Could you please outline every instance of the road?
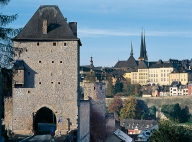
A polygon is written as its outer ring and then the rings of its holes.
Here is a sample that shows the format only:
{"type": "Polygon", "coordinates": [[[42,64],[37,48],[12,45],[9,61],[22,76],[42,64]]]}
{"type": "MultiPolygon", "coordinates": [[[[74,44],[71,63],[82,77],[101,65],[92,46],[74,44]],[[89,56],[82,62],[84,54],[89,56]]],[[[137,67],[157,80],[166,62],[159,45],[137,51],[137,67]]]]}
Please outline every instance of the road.
{"type": "MultiPolygon", "coordinates": [[[[50,138],[51,138],[50,134],[45,134],[43,135],[36,135],[29,139],[22,142],[50,142],[50,138]]],[[[56,136],[55,139],[56,142],[63,142],[65,139],[65,137],[63,136],[56,136]]]]}
{"type": "Polygon", "coordinates": [[[50,134],[46,134],[44,135],[36,135],[29,139],[24,142],[50,142],[50,138],[51,138],[50,134]]]}

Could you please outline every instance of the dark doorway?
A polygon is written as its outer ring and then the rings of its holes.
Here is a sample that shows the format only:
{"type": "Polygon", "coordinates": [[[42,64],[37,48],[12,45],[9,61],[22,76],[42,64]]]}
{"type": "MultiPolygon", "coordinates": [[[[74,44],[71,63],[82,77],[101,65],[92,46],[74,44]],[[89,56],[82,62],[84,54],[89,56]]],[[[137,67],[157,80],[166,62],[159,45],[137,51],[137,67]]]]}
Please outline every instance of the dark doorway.
{"type": "Polygon", "coordinates": [[[34,117],[34,129],[37,135],[38,134],[50,134],[52,132],[56,130],[56,121],[57,123],[55,115],[53,112],[53,111],[46,107],[44,107],[42,108],[38,111],[34,117]]]}

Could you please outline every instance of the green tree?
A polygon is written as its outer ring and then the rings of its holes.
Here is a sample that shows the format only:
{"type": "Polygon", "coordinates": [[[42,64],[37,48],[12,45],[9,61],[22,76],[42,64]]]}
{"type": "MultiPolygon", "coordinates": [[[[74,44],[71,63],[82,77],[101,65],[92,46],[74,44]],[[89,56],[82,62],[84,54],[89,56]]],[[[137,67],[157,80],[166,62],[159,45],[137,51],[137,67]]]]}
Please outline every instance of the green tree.
{"type": "Polygon", "coordinates": [[[150,108],[149,106],[148,111],[144,111],[142,115],[141,114],[141,119],[147,120],[156,119],[156,107],[154,106],[151,107],[150,108]]]}
{"type": "Polygon", "coordinates": [[[128,84],[127,87],[127,94],[128,96],[135,95],[135,88],[134,84],[128,84]]]}
{"type": "Polygon", "coordinates": [[[112,101],[109,106],[108,110],[110,111],[108,112],[113,112],[117,121],[118,120],[120,119],[120,111],[123,106],[123,102],[120,95],[115,95],[112,101]]]}
{"type": "Polygon", "coordinates": [[[110,97],[114,95],[114,88],[112,80],[112,76],[110,74],[107,78],[107,82],[106,95],[108,97],[110,97]]]}
{"type": "Polygon", "coordinates": [[[186,107],[182,109],[181,108],[179,104],[177,103],[178,104],[164,105],[162,106],[161,110],[167,118],[168,118],[173,121],[183,123],[188,121],[190,117],[190,115],[188,107],[186,107]]]}
{"type": "Polygon", "coordinates": [[[94,72],[92,71],[90,71],[90,72],[86,74],[85,79],[86,81],[94,83],[92,82],[96,82],[96,77],[94,72]]]}
{"type": "Polygon", "coordinates": [[[183,126],[180,126],[170,121],[160,121],[160,123],[158,125],[158,130],[154,130],[152,134],[149,138],[149,142],[192,142],[192,134],[191,130],[187,127],[183,126]]]}
{"type": "Polygon", "coordinates": [[[186,105],[186,107],[182,109],[181,108],[179,120],[181,124],[182,123],[189,121],[191,115],[190,114],[189,109],[186,105]]]}
{"type": "MultiPolygon", "coordinates": [[[[0,68],[1,66],[0,71],[0,105],[1,109],[2,101],[3,94],[2,87],[5,85],[2,85],[2,79],[5,77],[2,77],[2,69],[6,68],[8,69],[12,68],[13,54],[13,50],[12,37],[13,37],[19,33],[20,29],[7,28],[7,25],[11,23],[15,20],[16,20],[18,15],[17,14],[9,16],[7,15],[3,15],[1,12],[0,15],[0,68]]],[[[10,2],[10,0],[1,0],[0,3],[0,7],[2,8],[10,2]]],[[[11,74],[9,74],[8,70],[5,74],[7,76],[13,75],[11,74]]],[[[1,117],[0,119],[0,137],[1,135],[1,117]]],[[[0,114],[2,114],[1,110],[0,108],[0,114]]]]}
{"type": "Polygon", "coordinates": [[[142,111],[142,110],[139,105],[137,99],[133,96],[128,96],[126,100],[124,101],[124,105],[120,112],[120,118],[121,120],[126,119],[140,119],[143,112],[142,111]]]}
{"type": "Polygon", "coordinates": [[[171,113],[171,119],[176,122],[179,122],[180,118],[181,108],[179,104],[178,103],[174,105],[173,108],[173,109],[171,113]]]}
{"type": "Polygon", "coordinates": [[[119,80],[117,78],[115,85],[115,92],[116,94],[122,92],[123,92],[123,83],[119,80]]]}

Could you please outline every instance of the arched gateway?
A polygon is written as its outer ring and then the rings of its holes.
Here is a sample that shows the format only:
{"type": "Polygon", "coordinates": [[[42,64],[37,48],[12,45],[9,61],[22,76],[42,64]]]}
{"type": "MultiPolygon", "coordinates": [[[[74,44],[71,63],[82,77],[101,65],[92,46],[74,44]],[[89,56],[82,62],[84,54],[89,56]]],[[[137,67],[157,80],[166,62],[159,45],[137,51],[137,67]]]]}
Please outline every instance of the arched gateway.
{"type": "Polygon", "coordinates": [[[38,134],[43,134],[47,133],[50,134],[51,132],[55,132],[56,128],[56,121],[57,123],[56,117],[53,111],[46,107],[43,107],[37,111],[34,115],[33,118],[34,116],[33,121],[34,125],[33,128],[35,133],[38,134]]]}

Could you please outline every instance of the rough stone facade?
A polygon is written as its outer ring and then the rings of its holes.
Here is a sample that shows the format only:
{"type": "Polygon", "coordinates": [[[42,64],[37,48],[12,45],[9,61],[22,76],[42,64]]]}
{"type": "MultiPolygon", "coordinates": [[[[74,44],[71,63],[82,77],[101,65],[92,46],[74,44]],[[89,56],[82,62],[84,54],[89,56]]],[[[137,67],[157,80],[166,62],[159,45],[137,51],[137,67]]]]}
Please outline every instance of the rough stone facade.
{"type": "Polygon", "coordinates": [[[79,112],[80,118],[80,123],[79,128],[80,126],[79,130],[80,128],[80,141],[83,142],[89,142],[90,140],[90,101],[88,100],[81,100],[80,103],[80,114],[79,112]]]}
{"type": "Polygon", "coordinates": [[[98,82],[94,83],[84,83],[83,87],[84,89],[84,99],[86,100],[90,100],[90,141],[93,142],[104,142],[105,140],[106,123],[105,118],[106,109],[105,106],[105,96],[106,98],[105,91],[105,84],[103,83],[98,82]]]}
{"type": "Polygon", "coordinates": [[[5,97],[4,100],[4,119],[2,123],[4,126],[5,124],[5,129],[8,130],[12,130],[12,100],[13,102],[12,97],[5,97]]]}
{"type": "Polygon", "coordinates": [[[116,127],[115,120],[114,113],[107,113],[106,116],[106,137],[107,137],[111,134],[116,130],[116,129],[115,125],[116,127]]]}
{"type": "Polygon", "coordinates": [[[34,129],[33,127],[34,123],[33,121],[37,111],[43,107],[46,107],[50,109],[55,113],[57,121],[59,117],[62,117],[63,122],[59,125],[61,133],[66,134],[68,131],[68,123],[67,119],[69,118],[71,123],[71,130],[77,129],[78,113],[78,107],[77,103],[78,97],[78,80],[79,52],[79,48],[78,41],[58,41],[54,47],[52,42],[39,42],[39,45],[37,47],[37,42],[14,42],[14,46],[22,48],[26,46],[26,50],[20,55],[19,59],[22,59],[24,62],[25,73],[24,78],[24,88],[13,88],[13,123],[12,128],[14,133],[33,133],[34,129]],[[67,46],[63,46],[65,42],[67,46]]]}
{"type": "MultiPolygon", "coordinates": [[[[78,115],[79,111],[79,60],[79,55],[81,43],[79,38],[77,38],[77,23],[73,22],[73,29],[70,28],[71,24],[68,23],[57,6],[53,5],[40,6],[40,7],[21,31],[13,40],[15,49],[15,60],[22,63],[22,67],[17,69],[17,75],[14,79],[18,80],[18,82],[14,83],[12,91],[12,98],[5,101],[5,122],[4,120],[5,126],[12,125],[8,127],[15,133],[22,134],[33,134],[37,128],[38,119],[37,119],[41,109],[45,107],[50,109],[56,118],[53,118],[56,123],[56,133],[66,134],[73,133],[78,129],[79,117],[78,115]]],[[[79,137],[79,130],[77,133],[79,137]]]]}

